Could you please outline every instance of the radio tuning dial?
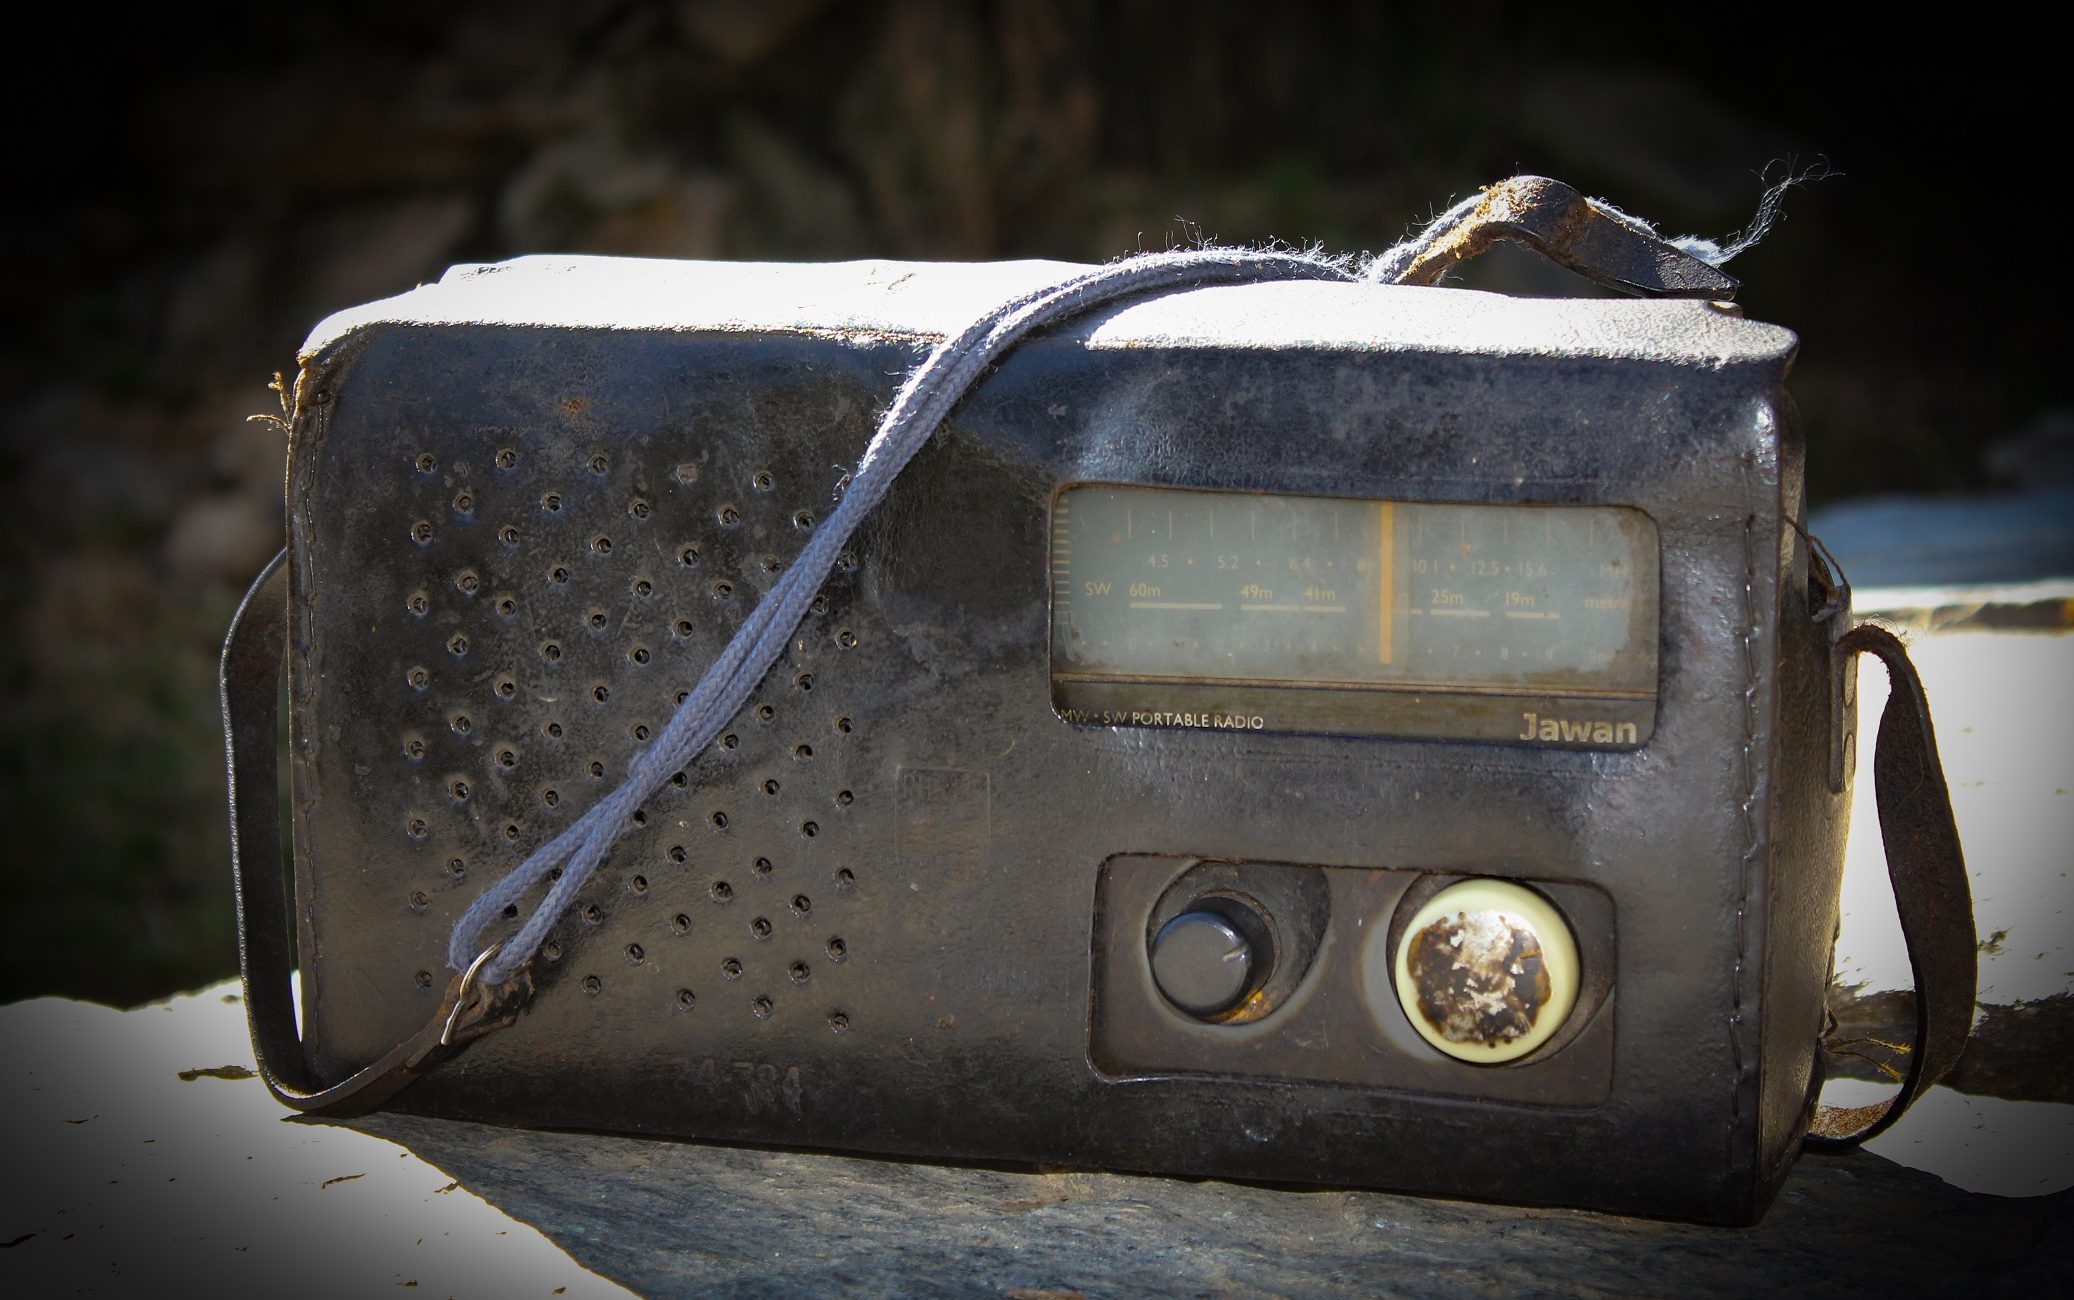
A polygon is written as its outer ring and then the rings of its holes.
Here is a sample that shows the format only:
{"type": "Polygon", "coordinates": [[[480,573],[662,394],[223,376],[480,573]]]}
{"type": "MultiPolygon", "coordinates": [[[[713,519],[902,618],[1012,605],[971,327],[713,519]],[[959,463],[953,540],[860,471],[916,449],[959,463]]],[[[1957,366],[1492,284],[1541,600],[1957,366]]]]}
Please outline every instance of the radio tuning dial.
{"type": "Polygon", "coordinates": [[[1198,1019],[1214,1019],[1238,1006],[1259,986],[1272,964],[1265,933],[1252,916],[1233,916],[1241,905],[1219,899],[1228,905],[1215,910],[1200,906],[1175,916],[1160,927],[1150,942],[1149,955],[1153,977],[1163,996],[1177,1009],[1198,1019]]]}
{"type": "Polygon", "coordinates": [[[1562,914],[1544,896],[1511,881],[1472,878],[1443,889],[1420,906],[1404,927],[1394,955],[1394,984],[1403,1011],[1418,1034],[1439,1051],[1461,1060],[1490,1065],[1518,1059],[1540,1048],[1555,1035],[1575,1005],[1581,980],[1576,942],[1562,914]]]}

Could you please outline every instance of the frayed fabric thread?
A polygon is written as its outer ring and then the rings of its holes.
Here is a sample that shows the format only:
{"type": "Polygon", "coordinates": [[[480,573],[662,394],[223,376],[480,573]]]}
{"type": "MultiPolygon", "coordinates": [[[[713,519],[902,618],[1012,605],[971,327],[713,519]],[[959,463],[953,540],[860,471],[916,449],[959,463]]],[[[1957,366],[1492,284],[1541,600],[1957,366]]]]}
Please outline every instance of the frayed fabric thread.
{"type": "MultiPolygon", "coordinates": [[[[1721,240],[1695,235],[1662,236],[1655,224],[1633,215],[1601,198],[1587,200],[1600,212],[1639,233],[1657,239],[1699,261],[1718,268],[1756,246],[1769,235],[1783,215],[1784,197],[1793,188],[1825,178],[1828,173],[1824,164],[1798,170],[1786,165],[1780,179],[1767,185],[1752,220],[1741,230],[1721,240]]],[[[1358,278],[1367,283],[1398,283],[1431,252],[1455,236],[1463,225],[1476,218],[1493,186],[1466,196],[1433,218],[1415,234],[1379,254],[1358,261],[1358,278]]]]}

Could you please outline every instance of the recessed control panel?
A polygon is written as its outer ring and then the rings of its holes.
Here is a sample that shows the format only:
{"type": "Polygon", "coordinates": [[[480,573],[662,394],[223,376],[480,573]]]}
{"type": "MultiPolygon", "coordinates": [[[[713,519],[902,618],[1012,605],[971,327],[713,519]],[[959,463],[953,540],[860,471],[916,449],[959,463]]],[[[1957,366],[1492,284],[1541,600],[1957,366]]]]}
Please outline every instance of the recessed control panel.
{"type": "Polygon", "coordinates": [[[1609,897],[1588,884],[1448,872],[1121,855],[1104,863],[1098,885],[1089,1053],[1096,1070],[1112,1079],[1205,1075],[1349,1084],[1557,1105],[1590,1105],[1605,1097],[1610,1081],[1613,1040],[1614,917],[1609,897]]]}

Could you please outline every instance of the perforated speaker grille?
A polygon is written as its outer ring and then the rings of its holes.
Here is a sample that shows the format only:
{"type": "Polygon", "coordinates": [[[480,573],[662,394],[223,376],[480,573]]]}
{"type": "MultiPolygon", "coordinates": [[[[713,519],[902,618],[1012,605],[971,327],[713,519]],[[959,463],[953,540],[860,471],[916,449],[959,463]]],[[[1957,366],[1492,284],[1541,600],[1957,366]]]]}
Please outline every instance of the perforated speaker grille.
{"type": "MultiPolygon", "coordinates": [[[[403,974],[427,1000],[447,983],[439,957],[452,921],[476,893],[567,826],[618,780],[821,519],[834,475],[799,466],[729,460],[726,449],[559,439],[533,446],[488,430],[401,451],[368,520],[395,519],[376,572],[357,677],[374,685],[350,725],[390,728],[385,754],[358,757],[356,787],[382,806],[361,811],[364,825],[391,828],[406,867],[392,878],[421,966],[403,974]]],[[[655,794],[542,949],[537,978],[641,1011],[757,1019],[814,1015],[839,1034],[850,1024],[841,975],[853,953],[841,919],[860,872],[850,855],[854,821],[875,791],[853,775],[850,754],[858,726],[845,694],[843,665],[868,635],[853,616],[854,555],[847,552],[778,666],[709,753],[655,794]]]]}

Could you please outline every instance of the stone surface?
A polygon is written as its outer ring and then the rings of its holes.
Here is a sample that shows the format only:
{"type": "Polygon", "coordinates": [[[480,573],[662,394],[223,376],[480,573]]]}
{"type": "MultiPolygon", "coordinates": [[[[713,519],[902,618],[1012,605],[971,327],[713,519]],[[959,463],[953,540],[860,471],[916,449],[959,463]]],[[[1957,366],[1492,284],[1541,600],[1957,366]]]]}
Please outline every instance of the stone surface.
{"type": "Polygon", "coordinates": [[[2065,579],[2074,572],[2074,483],[2048,482],[2015,490],[1964,496],[1879,495],[1843,502],[1814,512],[1809,528],[1824,540],[1851,581],[1865,587],[1932,584],[1949,586],[2065,579]]]}
{"type": "Polygon", "coordinates": [[[196,1294],[207,1288],[255,1294],[368,1295],[412,1287],[422,1294],[617,1296],[621,1289],[585,1271],[539,1232],[505,1215],[432,1165],[381,1139],[348,1130],[288,1122],[255,1077],[236,986],[228,985],[128,1012],[50,998],[0,1007],[0,1142],[9,1176],[0,1181],[0,1294],[23,1296],[84,1292],[196,1294]]]}
{"type": "Polygon", "coordinates": [[[1026,1173],[564,1134],[522,1133],[406,1117],[380,1117],[361,1126],[401,1143],[565,1247],[579,1262],[644,1294],[1142,1295],[1210,1294],[1333,1296],[1509,1294],[1747,1295],[1764,1288],[1801,1296],[1937,1294],[2074,1283],[2074,1264],[2049,1242],[2074,1228],[2074,1194],[2015,1202],[1970,1195],[1869,1153],[1802,1161],[1773,1211],[1756,1229],[1726,1230],[1568,1211],[1497,1207],[1369,1192],[1301,1190],[1096,1173],[1026,1173]]]}
{"type": "MultiPolygon", "coordinates": [[[[1495,1206],[1358,1191],[1298,1189],[1129,1175],[940,1165],[582,1134],[529,1132],[387,1114],[348,1125],[291,1120],[256,1080],[233,985],[126,1012],[48,999],[0,1008],[0,1109],[11,1176],[0,1185],[0,1294],[236,1288],[248,1293],[579,1295],[1051,1295],[1446,1295],[1508,1293],[1744,1295],[1762,1287],[1804,1296],[2051,1290],[2074,1285],[2074,1263],[2058,1246],[2074,1228],[2074,1190],[2017,1200],[1971,1193],[1871,1152],[1802,1159],[1769,1216],[1754,1229],[1728,1230],[1571,1211],[1495,1206]]],[[[1974,1100],[1939,1090],[1880,1144],[1935,1165],[1997,1117],[1974,1100]]],[[[2045,1186],[2067,1187],[2067,1106],[2050,1106],[2064,1143],[2051,1151],[2018,1134],[2045,1186]]],[[[2012,1153],[1979,1147],[1972,1159],[2007,1163],[2012,1153]]]]}

